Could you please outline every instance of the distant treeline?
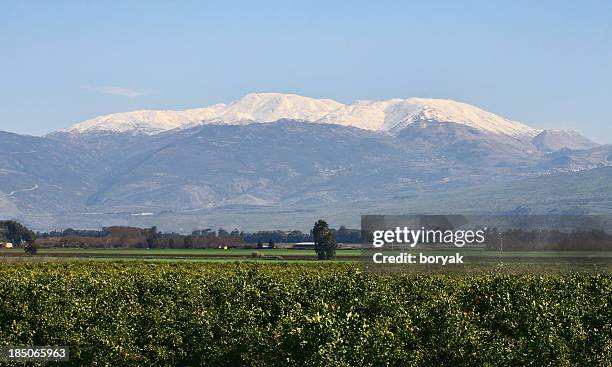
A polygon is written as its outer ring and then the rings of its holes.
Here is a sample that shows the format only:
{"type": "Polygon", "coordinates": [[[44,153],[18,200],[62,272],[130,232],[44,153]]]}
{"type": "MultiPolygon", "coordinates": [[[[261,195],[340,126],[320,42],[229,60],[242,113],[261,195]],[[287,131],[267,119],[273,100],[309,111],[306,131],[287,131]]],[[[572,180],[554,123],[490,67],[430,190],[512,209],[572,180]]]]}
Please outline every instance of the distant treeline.
{"type": "Polygon", "coordinates": [[[501,233],[496,229],[492,229],[484,236],[487,240],[486,247],[491,250],[499,250],[503,248],[504,251],[612,251],[612,236],[604,231],[599,229],[587,230],[576,230],[569,232],[564,232],[557,230],[528,230],[512,229],[501,233]]]}
{"type": "MultiPolygon", "coordinates": [[[[211,248],[226,247],[255,248],[259,246],[272,244],[287,243],[313,242],[312,232],[307,234],[298,230],[286,231],[261,231],[250,233],[237,230],[229,231],[222,228],[215,230],[210,229],[195,230],[189,235],[161,232],[156,227],[144,228],[114,226],[104,228],[100,230],[78,230],[70,228],[62,231],[38,232],[37,237],[41,246],[64,247],[95,247],[118,248],[211,248]]],[[[360,230],[347,228],[343,226],[338,229],[331,229],[338,243],[360,243],[360,230]]]]}
{"type": "Polygon", "coordinates": [[[37,238],[42,238],[65,237],[73,236],[92,237],[104,237],[110,234],[110,228],[104,228],[101,230],[81,230],[69,228],[62,231],[38,232],[36,234],[37,238]]]}
{"type": "MultiPolygon", "coordinates": [[[[243,238],[246,243],[254,243],[267,241],[271,239],[273,241],[279,243],[289,243],[310,242],[314,242],[312,231],[310,233],[306,234],[298,230],[289,231],[287,232],[278,230],[276,231],[261,231],[254,233],[246,233],[243,238]]],[[[334,235],[337,242],[342,243],[361,243],[361,233],[359,229],[349,229],[342,225],[339,229],[330,229],[334,235]]]]}

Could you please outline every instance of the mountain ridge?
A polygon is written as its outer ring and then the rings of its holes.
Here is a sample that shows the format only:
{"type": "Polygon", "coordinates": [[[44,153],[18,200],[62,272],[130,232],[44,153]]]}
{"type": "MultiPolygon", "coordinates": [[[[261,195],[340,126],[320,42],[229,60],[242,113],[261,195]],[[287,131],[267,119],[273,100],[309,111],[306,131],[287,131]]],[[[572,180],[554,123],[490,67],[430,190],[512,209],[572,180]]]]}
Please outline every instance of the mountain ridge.
{"type": "Polygon", "coordinates": [[[358,100],[351,104],[345,104],[329,99],[318,99],[291,94],[271,93],[251,93],[230,104],[217,104],[207,107],[180,111],[170,110],[143,110],[99,116],[76,124],[58,132],[77,134],[108,132],[154,135],[167,130],[186,128],[202,124],[225,124],[236,125],[254,123],[268,123],[284,119],[299,120],[308,122],[358,127],[362,129],[395,133],[404,127],[418,121],[436,121],[462,124],[481,130],[523,139],[532,139],[542,131],[528,126],[522,123],[510,120],[468,104],[451,100],[425,98],[391,99],[380,101],[370,101],[358,100]]]}

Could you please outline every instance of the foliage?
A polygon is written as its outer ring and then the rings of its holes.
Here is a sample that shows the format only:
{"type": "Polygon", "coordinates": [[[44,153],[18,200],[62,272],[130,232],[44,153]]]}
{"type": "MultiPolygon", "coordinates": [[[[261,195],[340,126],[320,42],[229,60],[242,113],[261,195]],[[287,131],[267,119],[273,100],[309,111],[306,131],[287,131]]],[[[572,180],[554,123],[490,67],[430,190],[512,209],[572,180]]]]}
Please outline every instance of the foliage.
{"type": "Polygon", "coordinates": [[[608,366],[612,356],[612,278],[608,275],[472,275],[468,276],[422,275],[368,275],[355,265],[334,263],[308,265],[288,264],[207,264],[81,263],[0,265],[0,345],[67,345],[71,347],[70,365],[131,365],[164,366],[168,365],[247,366],[481,366],[608,366]]]}
{"type": "Polygon", "coordinates": [[[34,242],[29,242],[24,246],[24,250],[26,254],[31,255],[36,255],[38,251],[38,247],[36,243],[34,242]]]}
{"type": "Polygon", "coordinates": [[[184,240],[184,248],[189,249],[195,248],[194,247],[194,240],[193,236],[186,236],[184,240]]]}
{"type": "Polygon", "coordinates": [[[317,258],[320,260],[330,260],[335,258],[336,254],[336,250],[338,246],[333,232],[330,229],[327,223],[323,220],[318,220],[315,224],[312,231],[315,244],[315,250],[317,254],[317,258]]]}
{"type": "Polygon", "coordinates": [[[20,223],[12,220],[7,221],[0,221],[0,228],[3,229],[3,236],[10,242],[17,244],[24,242],[31,246],[34,246],[36,239],[35,233],[20,223]]]}
{"type": "Polygon", "coordinates": [[[154,226],[146,230],[146,240],[148,248],[154,248],[159,238],[159,234],[156,226],[154,226]]]}
{"type": "MultiPolygon", "coordinates": [[[[40,243],[41,247],[60,247],[101,248],[215,248],[221,247],[238,248],[253,248],[256,243],[266,243],[270,240],[274,243],[290,243],[309,242],[313,240],[311,234],[305,234],[298,230],[284,231],[279,230],[273,231],[261,231],[253,233],[247,233],[236,230],[229,232],[221,228],[214,232],[211,228],[192,231],[191,235],[186,235],[178,233],[160,233],[156,227],[146,228],[119,226],[104,227],[101,231],[89,230],[81,230],[69,228],[63,231],[37,232],[36,237],[43,240],[40,243]]],[[[347,228],[342,226],[338,229],[328,229],[335,235],[335,240],[341,243],[360,243],[360,230],[347,228]]]]}

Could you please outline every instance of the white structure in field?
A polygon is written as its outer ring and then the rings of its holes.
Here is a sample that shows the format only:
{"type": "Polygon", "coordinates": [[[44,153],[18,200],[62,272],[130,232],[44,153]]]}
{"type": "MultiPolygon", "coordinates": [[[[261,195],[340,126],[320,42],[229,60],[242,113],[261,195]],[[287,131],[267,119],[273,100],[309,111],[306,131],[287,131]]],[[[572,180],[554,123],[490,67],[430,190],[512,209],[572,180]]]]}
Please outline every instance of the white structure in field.
{"type": "Polygon", "coordinates": [[[292,248],[295,249],[303,249],[307,250],[314,249],[315,247],[315,243],[313,242],[301,242],[293,244],[292,248]]]}

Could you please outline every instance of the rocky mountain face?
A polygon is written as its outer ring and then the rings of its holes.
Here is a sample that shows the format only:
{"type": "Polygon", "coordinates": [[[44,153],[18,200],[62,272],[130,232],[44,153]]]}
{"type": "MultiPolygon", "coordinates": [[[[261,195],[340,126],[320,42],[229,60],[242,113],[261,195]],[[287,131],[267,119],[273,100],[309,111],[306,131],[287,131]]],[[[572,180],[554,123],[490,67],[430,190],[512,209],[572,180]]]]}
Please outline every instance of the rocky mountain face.
{"type": "MultiPolygon", "coordinates": [[[[208,107],[209,120],[174,115],[174,120],[154,114],[128,113],[97,118],[42,138],[0,132],[0,217],[19,219],[39,229],[74,227],[90,228],[105,225],[156,225],[165,230],[190,231],[195,228],[222,226],[250,229],[306,228],[320,216],[338,224],[357,225],[361,214],[395,212],[448,212],[452,210],[469,211],[471,206],[462,199],[479,197],[470,209],[491,212],[507,212],[519,206],[538,212],[560,211],[574,190],[554,184],[546,195],[547,182],[580,182],[575,177],[588,178],[591,173],[605,177],[612,162],[612,146],[599,146],[576,134],[541,131],[458,102],[418,99],[360,102],[346,106],[330,100],[316,100],[290,95],[248,95],[236,103],[208,107]],[[525,201],[534,179],[541,187],[535,191],[550,198],[531,207],[525,201]]],[[[601,184],[590,191],[581,188],[580,200],[573,200],[571,210],[601,210],[601,184]]],[[[600,180],[607,190],[611,185],[600,180]]]]}

